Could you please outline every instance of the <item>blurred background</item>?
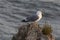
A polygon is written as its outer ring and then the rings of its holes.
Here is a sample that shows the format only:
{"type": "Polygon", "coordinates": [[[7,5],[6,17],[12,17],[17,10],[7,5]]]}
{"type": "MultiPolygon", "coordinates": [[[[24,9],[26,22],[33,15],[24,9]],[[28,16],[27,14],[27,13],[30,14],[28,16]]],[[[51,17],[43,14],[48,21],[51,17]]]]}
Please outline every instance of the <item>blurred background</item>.
{"type": "Polygon", "coordinates": [[[28,16],[36,13],[37,11],[38,10],[43,9],[45,16],[43,16],[43,17],[39,22],[40,26],[42,23],[43,25],[45,21],[49,21],[47,22],[52,25],[53,30],[53,34],[56,38],[56,40],[60,40],[60,0],[0,0],[0,40],[11,40],[12,36],[17,33],[17,28],[22,24],[21,20],[28,16]]]}

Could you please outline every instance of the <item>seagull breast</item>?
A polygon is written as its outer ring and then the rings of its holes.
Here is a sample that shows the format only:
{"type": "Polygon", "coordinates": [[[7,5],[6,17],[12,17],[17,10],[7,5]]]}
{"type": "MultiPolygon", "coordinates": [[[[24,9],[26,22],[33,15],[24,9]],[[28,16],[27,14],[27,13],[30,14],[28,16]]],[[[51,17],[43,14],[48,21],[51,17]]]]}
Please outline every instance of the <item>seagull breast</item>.
{"type": "Polygon", "coordinates": [[[38,19],[34,22],[38,22],[40,19],[41,21],[42,15],[38,15],[38,19]]]}

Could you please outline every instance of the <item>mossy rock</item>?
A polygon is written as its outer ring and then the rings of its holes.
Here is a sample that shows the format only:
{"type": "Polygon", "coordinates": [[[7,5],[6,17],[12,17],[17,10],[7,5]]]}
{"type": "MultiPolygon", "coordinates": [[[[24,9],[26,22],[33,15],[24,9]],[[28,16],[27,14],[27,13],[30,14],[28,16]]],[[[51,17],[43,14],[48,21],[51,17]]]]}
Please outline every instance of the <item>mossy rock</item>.
{"type": "Polygon", "coordinates": [[[16,35],[13,35],[12,40],[42,40],[42,38],[46,40],[51,40],[51,39],[54,39],[51,37],[52,34],[47,37],[48,34],[52,33],[51,25],[45,24],[43,25],[43,28],[40,27],[40,25],[38,23],[31,23],[31,24],[27,24],[26,26],[24,23],[23,25],[19,27],[18,32],[16,33],[16,35]],[[43,34],[45,34],[43,35],[43,34]],[[43,34],[42,33],[43,33],[43,34]]]}
{"type": "Polygon", "coordinates": [[[50,25],[46,23],[43,25],[42,32],[44,35],[50,35],[52,32],[53,31],[51,25],[50,25]]]}

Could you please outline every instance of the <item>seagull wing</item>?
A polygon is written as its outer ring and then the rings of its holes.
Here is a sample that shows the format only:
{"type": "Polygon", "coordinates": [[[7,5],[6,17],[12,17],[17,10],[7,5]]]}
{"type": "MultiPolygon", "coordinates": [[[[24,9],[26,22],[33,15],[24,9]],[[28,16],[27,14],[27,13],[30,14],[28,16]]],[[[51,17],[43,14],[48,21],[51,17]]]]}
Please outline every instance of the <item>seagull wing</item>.
{"type": "Polygon", "coordinates": [[[36,20],[40,18],[36,15],[31,15],[33,16],[30,16],[26,18],[27,22],[37,21],[36,20]]]}

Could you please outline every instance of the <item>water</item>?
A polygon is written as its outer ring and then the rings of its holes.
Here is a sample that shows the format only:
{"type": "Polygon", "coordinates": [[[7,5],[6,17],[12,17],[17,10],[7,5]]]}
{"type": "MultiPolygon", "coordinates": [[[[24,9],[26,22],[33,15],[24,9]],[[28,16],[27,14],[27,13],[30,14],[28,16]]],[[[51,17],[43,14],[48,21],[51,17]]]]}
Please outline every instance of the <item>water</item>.
{"type": "Polygon", "coordinates": [[[17,33],[17,29],[19,27],[20,24],[23,24],[20,22],[22,19],[25,18],[25,17],[33,14],[36,13],[37,10],[39,9],[44,9],[44,12],[46,16],[43,17],[41,20],[41,21],[39,21],[39,24],[43,24],[46,18],[47,18],[48,23],[52,25],[53,28],[53,33],[56,38],[56,40],[60,40],[60,3],[58,2],[58,0],[57,1],[49,1],[48,3],[47,1],[34,0],[32,1],[32,0],[0,0],[0,40],[11,40],[12,36],[17,33]],[[47,16],[47,17],[46,17],[47,16]]]}

